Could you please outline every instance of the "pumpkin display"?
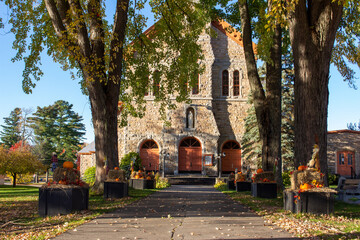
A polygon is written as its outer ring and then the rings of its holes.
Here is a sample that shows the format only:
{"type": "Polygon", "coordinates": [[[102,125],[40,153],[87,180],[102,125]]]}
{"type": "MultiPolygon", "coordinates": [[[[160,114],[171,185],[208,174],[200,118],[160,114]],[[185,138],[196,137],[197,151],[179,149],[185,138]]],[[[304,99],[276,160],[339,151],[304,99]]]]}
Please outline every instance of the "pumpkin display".
{"type": "Polygon", "coordinates": [[[300,190],[308,190],[312,188],[312,185],[307,183],[303,183],[305,184],[300,185],[300,190]]]}
{"type": "Polygon", "coordinates": [[[306,170],[307,167],[304,165],[302,165],[298,167],[298,171],[302,171],[306,170]]]}
{"type": "Polygon", "coordinates": [[[257,174],[262,173],[263,173],[263,169],[259,168],[258,170],[257,168],[257,174]]]}
{"type": "Polygon", "coordinates": [[[72,169],[74,167],[74,163],[70,161],[65,161],[63,164],[63,168],[72,169]]]}

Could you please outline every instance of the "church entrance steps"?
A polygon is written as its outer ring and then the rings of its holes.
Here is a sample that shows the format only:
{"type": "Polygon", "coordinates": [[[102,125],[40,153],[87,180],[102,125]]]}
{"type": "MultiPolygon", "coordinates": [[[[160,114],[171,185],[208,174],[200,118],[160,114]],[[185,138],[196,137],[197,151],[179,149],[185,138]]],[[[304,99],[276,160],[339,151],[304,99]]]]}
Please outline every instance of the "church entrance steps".
{"type": "Polygon", "coordinates": [[[214,185],[215,183],[216,177],[206,177],[199,175],[187,175],[181,176],[173,176],[167,177],[170,184],[173,185],[214,185]]]}

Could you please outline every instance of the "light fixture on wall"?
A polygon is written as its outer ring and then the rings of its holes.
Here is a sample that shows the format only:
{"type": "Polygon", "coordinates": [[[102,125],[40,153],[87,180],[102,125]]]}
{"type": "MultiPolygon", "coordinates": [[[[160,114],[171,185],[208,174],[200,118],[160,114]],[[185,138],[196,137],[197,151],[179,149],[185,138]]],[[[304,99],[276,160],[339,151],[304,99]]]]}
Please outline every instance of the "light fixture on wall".
{"type": "Polygon", "coordinates": [[[162,177],[165,178],[165,163],[166,159],[170,158],[169,157],[169,153],[165,153],[164,156],[163,162],[163,166],[162,177]]]}

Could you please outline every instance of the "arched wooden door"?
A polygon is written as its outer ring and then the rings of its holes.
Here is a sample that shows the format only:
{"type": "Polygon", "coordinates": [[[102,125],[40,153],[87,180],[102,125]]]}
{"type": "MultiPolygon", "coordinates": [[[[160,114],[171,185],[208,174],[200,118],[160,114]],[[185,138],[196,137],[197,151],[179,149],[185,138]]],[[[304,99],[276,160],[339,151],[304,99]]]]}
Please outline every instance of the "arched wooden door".
{"type": "Polygon", "coordinates": [[[352,168],[354,172],[355,170],[355,153],[352,151],[341,151],[337,152],[337,174],[339,174],[342,176],[351,176],[351,170],[352,168]]]}
{"type": "Polygon", "coordinates": [[[195,171],[197,172],[202,170],[202,151],[200,142],[197,139],[193,138],[185,138],[180,142],[179,151],[179,155],[178,168],[179,172],[188,172],[195,171]]]}
{"type": "Polygon", "coordinates": [[[140,157],[142,160],[142,166],[146,168],[144,169],[147,171],[152,171],[159,170],[159,148],[156,142],[152,140],[146,140],[142,145],[140,149],[140,157]]]}
{"type": "Polygon", "coordinates": [[[236,167],[240,172],[241,170],[241,150],[240,145],[238,142],[234,141],[229,141],[224,144],[222,148],[222,152],[225,153],[225,157],[222,157],[221,162],[221,168],[222,172],[231,172],[235,171],[236,167]]]}

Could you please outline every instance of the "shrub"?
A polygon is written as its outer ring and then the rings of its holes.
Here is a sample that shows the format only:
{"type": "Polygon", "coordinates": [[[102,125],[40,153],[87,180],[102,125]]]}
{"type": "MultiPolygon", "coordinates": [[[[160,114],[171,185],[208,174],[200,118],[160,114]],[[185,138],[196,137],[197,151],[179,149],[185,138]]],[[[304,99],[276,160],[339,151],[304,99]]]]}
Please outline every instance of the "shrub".
{"type": "Polygon", "coordinates": [[[166,188],[171,186],[171,184],[169,183],[167,178],[163,178],[159,176],[161,175],[158,173],[157,172],[154,178],[156,182],[156,188],[166,188]]]}
{"type": "Polygon", "coordinates": [[[328,181],[329,185],[337,185],[338,183],[339,176],[338,175],[329,173],[328,176],[328,181]]]}
{"type": "Polygon", "coordinates": [[[138,153],[132,152],[130,152],[127,154],[121,159],[120,166],[121,169],[125,170],[126,177],[129,178],[131,173],[131,163],[133,163],[133,170],[136,171],[137,171],[142,168],[140,155],[138,153]]]}
{"type": "Polygon", "coordinates": [[[83,180],[84,181],[90,185],[91,187],[95,182],[95,178],[96,166],[92,166],[94,167],[90,167],[85,170],[83,180]]]}
{"type": "Polygon", "coordinates": [[[220,191],[224,191],[227,190],[227,184],[221,180],[217,182],[214,186],[214,188],[215,188],[220,191]]]}
{"type": "MultiPolygon", "coordinates": [[[[18,174],[16,177],[16,182],[20,184],[23,184],[32,182],[34,179],[33,174],[18,174]]],[[[13,179],[14,180],[12,175],[11,174],[7,174],[7,175],[11,181],[11,183],[13,183],[13,179]]]]}
{"type": "Polygon", "coordinates": [[[291,184],[290,179],[290,173],[291,172],[287,171],[282,173],[283,185],[285,186],[289,186],[291,184]]]}

